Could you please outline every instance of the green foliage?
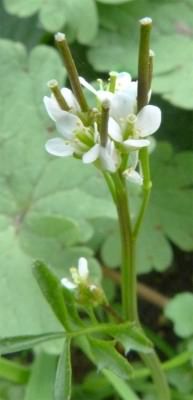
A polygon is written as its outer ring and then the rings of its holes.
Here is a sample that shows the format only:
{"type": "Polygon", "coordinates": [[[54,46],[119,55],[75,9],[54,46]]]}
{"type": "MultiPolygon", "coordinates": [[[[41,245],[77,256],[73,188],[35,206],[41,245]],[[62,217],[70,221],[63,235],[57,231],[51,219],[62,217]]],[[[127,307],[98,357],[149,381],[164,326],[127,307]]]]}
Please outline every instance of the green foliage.
{"type": "Polygon", "coordinates": [[[38,399],[45,400],[53,400],[53,392],[57,360],[56,356],[45,354],[47,353],[40,353],[36,358],[35,362],[34,362],[31,375],[27,386],[25,395],[23,400],[34,400],[38,399]]]}
{"type": "MultiPolygon", "coordinates": [[[[191,187],[192,181],[192,152],[174,153],[171,146],[166,144],[160,144],[152,155],[151,160],[153,187],[150,204],[140,236],[138,241],[137,254],[139,273],[149,272],[153,268],[159,271],[163,271],[171,264],[172,256],[172,250],[167,238],[184,250],[192,250],[193,246],[192,217],[192,191],[191,187]]],[[[102,256],[105,263],[112,267],[119,266],[121,257],[119,233],[116,225],[108,235],[102,247],[102,256]]],[[[133,214],[135,215],[137,206],[139,205],[140,196],[133,196],[133,214]]]]}
{"type": "Polygon", "coordinates": [[[71,368],[70,351],[70,340],[66,338],[64,342],[63,350],[61,355],[60,356],[58,363],[56,374],[55,384],[54,391],[54,399],[57,400],[70,400],[71,396],[71,378],[72,372],[71,368]]]}
{"type": "Polygon", "coordinates": [[[130,1],[133,1],[131,0],[96,0],[100,3],[109,4],[114,4],[112,5],[117,4],[121,4],[126,3],[130,1]]]}
{"type": "Polygon", "coordinates": [[[165,315],[173,322],[174,326],[175,333],[179,336],[183,338],[185,338],[189,337],[193,335],[193,311],[192,313],[193,307],[193,294],[186,292],[188,293],[183,293],[177,294],[174,298],[169,301],[165,309],[165,315]]]}
{"type": "Polygon", "coordinates": [[[119,395],[122,400],[139,400],[139,398],[133,391],[130,387],[127,382],[120,378],[111,371],[108,370],[103,372],[106,377],[119,395]]]}
{"type": "Polygon", "coordinates": [[[1,337],[0,342],[0,353],[1,355],[6,354],[17,352],[22,350],[29,349],[35,346],[40,343],[50,340],[62,338],[64,337],[64,333],[62,332],[57,332],[53,333],[46,333],[38,335],[33,335],[6,337],[1,337]]]}
{"type": "MultiPolygon", "coordinates": [[[[93,259],[92,245],[94,250],[102,245],[102,254],[104,262],[111,266],[117,266],[120,262],[115,222],[116,213],[100,175],[91,167],[86,167],[76,160],[71,159],[61,160],[52,158],[45,153],[44,146],[47,137],[52,134],[53,126],[45,115],[42,104],[42,98],[46,91],[45,82],[52,77],[57,77],[61,85],[65,76],[65,72],[55,51],[44,46],[37,46],[28,57],[22,45],[2,40],[0,44],[1,60],[0,70],[2,81],[0,89],[2,101],[1,106],[2,122],[1,120],[0,175],[1,194],[0,203],[0,252],[1,271],[3,278],[1,285],[1,312],[2,336],[30,334],[59,330],[59,326],[55,322],[51,313],[43,301],[31,273],[31,266],[33,258],[39,258],[52,265],[60,277],[67,275],[70,266],[77,264],[78,257],[87,256],[91,267],[91,280],[99,281],[101,276],[98,263],[93,259]],[[91,243],[85,244],[94,233],[93,227],[96,233],[91,243]]],[[[152,168],[154,185],[150,207],[139,243],[139,272],[147,272],[153,267],[160,271],[164,269],[171,263],[172,253],[166,236],[186,251],[192,248],[190,211],[191,207],[190,193],[191,175],[191,155],[187,152],[175,155],[169,145],[160,145],[152,156],[152,168]]],[[[136,204],[140,204],[138,197],[135,193],[136,204]]]]}
{"type": "Polygon", "coordinates": [[[55,315],[64,327],[66,329],[68,329],[69,323],[66,305],[64,301],[63,294],[62,286],[59,279],[53,273],[44,263],[40,261],[36,261],[34,268],[34,275],[39,286],[45,298],[53,311],[55,315]]]}
{"type": "Polygon", "coordinates": [[[129,378],[132,373],[132,368],[127,360],[117,351],[116,350],[114,346],[114,342],[110,342],[89,337],[89,342],[91,346],[90,352],[91,351],[92,352],[94,359],[95,362],[99,370],[107,369],[111,371],[121,378],[124,379],[129,379],[129,378]]]}
{"type": "Polygon", "coordinates": [[[9,382],[2,380],[0,380],[0,399],[3,400],[19,400],[23,399],[25,387],[23,386],[10,384],[9,382]]]}
{"type": "Polygon", "coordinates": [[[171,103],[183,108],[189,109],[193,109],[192,84],[193,79],[192,70],[192,31],[193,27],[192,20],[192,2],[182,2],[179,0],[175,1],[175,6],[173,0],[165,1],[143,0],[139,0],[120,5],[109,7],[102,4],[99,10],[100,24],[101,28],[95,40],[91,43],[91,47],[88,53],[88,59],[95,69],[103,72],[111,70],[123,71],[122,70],[130,71],[135,77],[137,69],[137,48],[136,43],[138,39],[138,34],[136,30],[137,23],[140,18],[147,15],[153,18],[154,28],[152,35],[152,48],[156,51],[153,90],[161,95],[171,103]]]}
{"type": "Polygon", "coordinates": [[[23,41],[29,47],[35,46],[41,38],[43,34],[43,30],[39,26],[36,15],[29,18],[22,19],[18,19],[18,17],[8,14],[5,10],[3,6],[2,2],[0,2],[0,22],[1,20],[0,29],[0,38],[7,38],[11,39],[15,41],[23,41]]]}
{"type": "Polygon", "coordinates": [[[19,17],[27,17],[39,12],[39,19],[41,24],[44,29],[50,32],[66,29],[70,31],[70,36],[77,39],[81,44],[88,44],[93,40],[97,32],[98,24],[98,18],[95,0],[73,0],[50,0],[46,1],[38,0],[30,0],[26,2],[25,0],[4,0],[5,9],[11,14],[17,15],[19,17]]]}
{"type": "MultiPolygon", "coordinates": [[[[1,194],[0,205],[0,223],[1,271],[3,278],[1,285],[1,313],[2,335],[14,335],[39,333],[58,329],[51,314],[42,299],[39,291],[32,277],[31,266],[33,258],[40,258],[56,266],[62,278],[70,266],[77,263],[77,258],[81,255],[90,258],[93,253],[89,248],[84,246],[80,247],[80,243],[88,239],[92,233],[91,226],[87,223],[86,218],[115,214],[113,206],[109,207],[109,202],[103,197],[103,193],[96,198],[95,193],[89,194],[84,187],[84,181],[89,187],[92,181],[93,171],[85,168],[72,160],[55,160],[45,154],[44,143],[53,128],[45,115],[42,105],[42,98],[46,90],[46,81],[56,75],[61,85],[66,73],[62,66],[58,55],[54,50],[43,46],[38,46],[33,50],[28,59],[24,46],[7,41],[0,41],[1,60],[0,71],[2,79],[0,90],[1,94],[1,119],[0,175],[1,194]],[[51,224],[54,220],[55,227],[51,229],[51,224]],[[77,207],[77,197],[79,201],[80,207],[77,207]],[[71,246],[75,241],[77,246],[71,246]],[[68,234],[65,233],[68,225],[68,234]],[[51,234],[57,233],[56,237],[51,234]],[[14,107],[9,106],[14,103],[14,107]],[[69,170],[71,175],[69,180],[69,170]]],[[[98,263],[91,259],[91,264],[95,278],[100,276],[98,263]]],[[[95,180],[100,182],[100,178],[96,176],[95,180]]]]}
{"type": "Polygon", "coordinates": [[[140,352],[148,353],[152,351],[152,344],[148,338],[144,335],[141,329],[134,325],[131,325],[127,323],[123,324],[120,324],[115,328],[109,331],[113,336],[124,348],[126,354],[133,350],[140,352]]]}

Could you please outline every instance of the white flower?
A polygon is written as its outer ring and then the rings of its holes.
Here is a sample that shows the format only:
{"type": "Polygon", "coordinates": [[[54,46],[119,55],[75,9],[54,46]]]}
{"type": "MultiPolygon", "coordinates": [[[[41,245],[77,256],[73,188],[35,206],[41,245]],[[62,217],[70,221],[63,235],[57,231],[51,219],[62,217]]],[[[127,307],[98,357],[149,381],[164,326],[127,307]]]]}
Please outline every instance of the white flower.
{"type": "Polygon", "coordinates": [[[145,138],[154,133],[158,130],[161,123],[161,111],[157,106],[148,105],[144,107],[137,115],[131,114],[128,116],[127,120],[122,123],[120,129],[110,130],[109,133],[112,139],[119,143],[122,143],[125,148],[129,150],[136,150],[141,148],[146,147],[150,144],[149,140],[145,138]]]}
{"type": "Polygon", "coordinates": [[[137,101],[136,103],[137,95],[137,82],[132,82],[130,74],[124,72],[121,73],[116,73],[116,80],[115,89],[114,93],[108,90],[97,90],[91,85],[82,77],[79,78],[81,85],[94,94],[99,100],[101,102],[107,98],[110,102],[110,114],[114,119],[118,120],[121,118],[125,118],[131,113],[135,112],[137,101]]]}
{"type": "MultiPolygon", "coordinates": [[[[51,111],[49,110],[49,115],[52,115],[55,119],[57,129],[64,138],[58,137],[50,139],[46,142],[45,147],[48,153],[56,156],[63,157],[70,156],[74,154],[80,156],[85,164],[94,162],[98,159],[102,168],[111,172],[115,172],[118,166],[118,155],[113,142],[109,137],[105,146],[100,145],[100,135],[97,128],[97,124],[95,123],[94,128],[89,128],[84,126],[80,118],[70,112],[59,110],[55,108],[55,104],[51,104],[51,111]]],[[[48,97],[45,102],[48,106],[48,97]]]]}
{"type": "MultiPolygon", "coordinates": [[[[63,117],[64,112],[60,107],[58,103],[53,94],[52,93],[50,97],[46,96],[43,97],[44,104],[48,114],[52,120],[56,122],[58,120],[63,117]]],[[[76,112],[80,111],[80,108],[78,103],[75,97],[70,89],[66,88],[62,88],[61,90],[61,94],[62,94],[69,107],[76,112]]]]}
{"type": "Polygon", "coordinates": [[[88,280],[89,274],[87,258],[81,257],[78,261],[78,268],[72,268],[70,269],[72,277],[72,281],[67,278],[62,278],[61,281],[62,285],[67,288],[67,289],[72,290],[76,289],[81,283],[86,284],[88,280]]]}
{"type": "Polygon", "coordinates": [[[140,186],[143,184],[143,178],[140,173],[136,171],[136,168],[138,164],[138,151],[135,151],[130,154],[130,164],[128,168],[123,172],[124,177],[130,182],[136,184],[140,186]]]}
{"type": "Polygon", "coordinates": [[[86,163],[91,163],[99,159],[102,169],[107,170],[111,172],[115,172],[117,170],[119,162],[119,159],[117,151],[116,151],[114,142],[111,139],[107,138],[107,142],[105,146],[100,145],[100,135],[98,131],[96,123],[94,124],[95,136],[95,141],[96,143],[88,152],[84,153],[82,160],[83,160],[83,163],[88,164],[86,163]]]}

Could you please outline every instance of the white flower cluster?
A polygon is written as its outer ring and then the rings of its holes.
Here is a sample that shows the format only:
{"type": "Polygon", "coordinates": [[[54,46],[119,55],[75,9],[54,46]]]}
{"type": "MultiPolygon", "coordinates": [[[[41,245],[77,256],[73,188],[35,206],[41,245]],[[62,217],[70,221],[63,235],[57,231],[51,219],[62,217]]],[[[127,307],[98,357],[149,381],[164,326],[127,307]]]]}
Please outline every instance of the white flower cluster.
{"type": "Polygon", "coordinates": [[[94,306],[106,303],[106,298],[104,293],[102,289],[89,281],[89,274],[88,263],[87,259],[81,256],[78,261],[78,268],[74,267],[70,268],[71,275],[72,279],[71,280],[65,277],[61,279],[61,284],[67,289],[75,293],[78,303],[86,305],[92,304],[94,306]]]}
{"type": "MultiPolygon", "coordinates": [[[[81,159],[85,163],[94,163],[104,170],[114,173],[121,166],[122,157],[126,154],[131,156],[134,151],[136,155],[129,158],[135,161],[130,166],[126,168],[125,175],[128,179],[140,184],[142,183],[142,178],[136,170],[138,162],[138,152],[141,148],[149,146],[150,142],[148,137],[158,130],[161,122],[161,112],[158,107],[150,105],[144,106],[138,114],[137,111],[137,81],[132,81],[130,74],[124,72],[120,73],[110,73],[110,81],[114,79],[114,86],[113,91],[110,87],[110,83],[103,87],[97,90],[82,77],[79,78],[81,85],[91,92],[96,98],[97,108],[92,110],[93,118],[86,120],[83,116],[78,103],[74,95],[70,89],[66,88],[61,88],[61,93],[69,107],[69,111],[62,110],[53,94],[50,97],[44,96],[44,103],[47,111],[50,117],[55,123],[57,129],[61,136],[47,141],[46,145],[46,149],[50,154],[61,157],[64,157],[73,155],[81,159]],[[101,110],[101,106],[108,104],[109,112],[107,131],[108,136],[104,145],[101,140],[99,121],[99,117],[101,110]]],[[[149,100],[151,95],[151,90],[149,93],[149,100]]]]}

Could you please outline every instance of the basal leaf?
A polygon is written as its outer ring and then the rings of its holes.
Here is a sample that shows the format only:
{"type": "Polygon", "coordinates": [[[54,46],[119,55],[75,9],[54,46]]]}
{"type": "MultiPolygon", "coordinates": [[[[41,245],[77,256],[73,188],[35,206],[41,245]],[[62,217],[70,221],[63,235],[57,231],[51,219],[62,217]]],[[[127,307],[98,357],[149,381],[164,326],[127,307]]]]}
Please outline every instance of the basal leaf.
{"type": "Polygon", "coordinates": [[[104,72],[111,70],[130,71],[135,78],[137,73],[137,45],[139,37],[137,26],[139,19],[147,15],[153,19],[153,25],[151,46],[155,53],[155,62],[153,86],[153,90],[160,94],[171,103],[180,107],[193,110],[192,87],[193,76],[192,67],[192,53],[191,49],[193,28],[191,7],[189,3],[178,0],[174,1],[172,0],[164,1],[141,0],[129,2],[111,7],[102,3],[99,8],[100,24],[100,28],[99,33],[96,38],[92,43],[88,53],[88,58],[90,62],[96,70],[104,72]],[[186,79],[187,76],[191,77],[190,80],[186,79]],[[172,57],[168,56],[172,53],[172,57]]]}
{"type": "Polygon", "coordinates": [[[168,318],[172,321],[174,325],[174,329],[177,335],[183,338],[191,337],[193,334],[193,312],[192,314],[193,306],[193,295],[192,293],[184,292],[186,293],[181,293],[177,294],[174,298],[170,300],[166,306],[165,310],[165,314],[167,318],[168,318]]]}
{"type": "Polygon", "coordinates": [[[4,0],[5,9],[10,13],[22,17],[26,17],[32,15],[37,12],[39,12],[39,18],[43,28],[49,32],[53,32],[65,29],[66,30],[70,28],[79,42],[83,44],[87,44],[91,42],[97,34],[98,26],[98,15],[95,0],[73,0],[47,0],[46,2],[42,0],[30,0],[26,2],[25,0],[4,0]],[[79,18],[81,14],[83,18],[79,18]]]}
{"type": "MultiPolygon", "coordinates": [[[[192,152],[174,153],[170,145],[162,142],[157,148],[152,155],[151,160],[151,165],[153,186],[150,203],[141,231],[137,245],[137,264],[139,273],[149,272],[153,268],[159,271],[166,269],[171,263],[172,259],[172,250],[167,238],[186,251],[190,251],[193,247],[193,242],[192,219],[193,215],[192,204],[192,152]]],[[[116,223],[113,229],[104,242],[101,252],[104,262],[111,267],[119,266],[121,261],[121,255],[119,233],[116,223]]],[[[135,216],[141,200],[140,197],[133,194],[132,201],[133,214],[135,216]]]]}
{"type": "Polygon", "coordinates": [[[0,92],[1,125],[0,130],[0,185],[1,189],[0,206],[0,225],[1,303],[0,307],[1,321],[1,335],[8,336],[42,333],[61,329],[44,301],[35,281],[32,279],[31,268],[33,259],[42,259],[55,267],[60,278],[64,276],[72,265],[77,265],[77,261],[80,256],[88,257],[93,267],[93,274],[100,279],[100,273],[99,266],[93,258],[93,251],[86,246],[81,246],[93,233],[92,227],[88,219],[107,215],[114,218],[116,214],[114,206],[110,204],[100,175],[96,173],[95,169],[86,167],[74,159],[59,160],[47,155],[44,148],[45,141],[54,134],[54,125],[48,118],[43,107],[42,100],[43,95],[48,94],[46,83],[49,79],[56,77],[62,87],[66,75],[64,68],[56,51],[45,46],[38,46],[28,54],[23,45],[6,40],[0,40],[0,53],[1,57],[0,70],[1,79],[0,92]],[[98,192],[96,196],[96,185],[98,185],[98,192]]]}
{"type": "Polygon", "coordinates": [[[2,2],[0,2],[0,22],[1,20],[0,29],[0,37],[3,38],[11,39],[15,41],[20,41],[24,43],[30,48],[38,43],[41,38],[43,34],[43,30],[39,27],[37,16],[33,16],[28,18],[22,19],[22,20],[15,16],[7,13],[4,8],[2,2]]]}

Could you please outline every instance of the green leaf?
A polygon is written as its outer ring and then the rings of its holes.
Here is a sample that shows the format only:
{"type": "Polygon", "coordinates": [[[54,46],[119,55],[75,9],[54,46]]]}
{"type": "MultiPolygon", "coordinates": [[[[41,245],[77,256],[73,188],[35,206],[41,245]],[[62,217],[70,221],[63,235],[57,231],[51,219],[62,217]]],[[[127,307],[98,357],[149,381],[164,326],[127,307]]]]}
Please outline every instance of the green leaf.
{"type": "Polygon", "coordinates": [[[0,29],[0,38],[7,38],[11,39],[15,41],[22,41],[30,48],[37,44],[41,38],[43,34],[43,30],[38,26],[37,21],[37,16],[29,17],[31,18],[20,19],[15,16],[8,14],[5,10],[3,6],[2,2],[0,2],[0,22],[1,20],[0,29]]]}
{"type": "Polygon", "coordinates": [[[5,354],[17,352],[22,350],[29,349],[40,343],[51,340],[63,338],[65,333],[61,332],[54,332],[52,333],[48,333],[36,335],[17,336],[15,337],[1,337],[0,340],[0,354],[3,355],[5,354]]]}
{"type": "Polygon", "coordinates": [[[96,0],[100,3],[109,4],[121,4],[126,3],[130,1],[134,1],[132,0],[96,0]]]}
{"type": "Polygon", "coordinates": [[[175,1],[171,0],[161,2],[148,0],[126,2],[125,4],[110,7],[104,4],[99,7],[100,27],[99,33],[96,38],[92,43],[88,53],[88,57],[89,61],[96,70],[104,72],[111,70],[126,71],[130,71],[135,78],[137,74],[137,45],[139,38],[138,20],[145,15],[149,15],[153,20],[153,27],[151,45],[156,54],[153,84],[153,90],[161,95],[173,104],[188,109],[193,109],[193,100],[191,95],[193,88],[193,75],[192,66],[193,58],[191,49],[192,43],[192,34],[193,26],[191,8],[188,2],[175,1]],[[185,78],[190,76],[190,81],[185,78]],[[167,56],[172,53],[172,57],[167,56]],[[181,55],[179,59],[179,52],[181,55]]]}
{"type": "Polygon", "coordinates": [[[127,382],[126,382],[111,371],[109,370],[103,370],[103,373],[105,376],[109,381],[119,395],[122,400],[139,400],[139,398],[133,391],[130,387],[127,382]]]}
{"type": "Polygon", "coordinates": [[[150,340],[146,337],[141,328],[138,327],[134,324],[128,323],[124,323],[111,328],[110,328],[108,333],[112,335],[116,340],[122,344],[127,354],[130,350],[134,350],[140,352],[148,353],[152,351],[152,346],[153,346],[150,340]]]}
{"type": "Polygon", "coordinates": [[[71,396],[71,384],[72,372],[71,368],[70,351],[70,340],[66,338],[64,344],[63,350],[61,355],[59,359],[56,374],[55,384],[54,391],[54,399],[57,400],[70,400],[71,396]]]}
{"type": "Polygon", "coordinates": [[[48,0],[45,2],[41,0],[30,0],[26,2],[25,0],[4,0],[4,4],[7,12],[22,17],[26,17],[38,12],[40,21],[44,29],[51,32],[54,32],[58,30],[62,30],[67,28],[73,31],[75,37],[81,44],[89,44],[93,40],[97,33],[98,27],[98,15],[95,0],[74,0],[48,0]],[[80,15],[84,16],[80,19],[80,15]]]}
{"type": "Polygon", "coordinates": [[[64,301],[63,294],[63,289],[60,281],[50,269],[41,261],[36,261],[33,269],[34,275],[41,290],[44,296],[48,303],[51,307],[55,315],[64,327],[68,330],[68,323],[69,319],[66,306],[64,301]]]}
{"type": "MultiPolygon", "coordinates": [[[[153,185],[149,207],[142,227],[137,245],[137,264],[139,273],[146,273],[154,268],[160,272],[164,270],[171,264],[172,258],[172,249],[170,244],[168,238],[183,250],[188,251],[192,250],[193,242],[192,220],[193,214],[192,205],[192,169],[193,165],[192,158],[192,153],[189,151],[175,154],[169,144],[163,143],[158,145],[151,157],[151,165],[153,185]]],[[[101,253],[104,263],[112,267],[116,267],[120,265],[121,261],[121,254],[119,232],[116,223],[113,228],[102,245],[101,253]]],[[[136,215],[141,201],[140,192],[134,192],[133,187],[129,187],[132,210],[132,215],[136,215]]]]}
{"type": "Polygon", "coordinates": [[[41,353],[36,356],[35,361],[33,365],[30,379],[26,389],[26,393],[24,399],[25,400],[35,400],[39,399],[44,400],[53,400],[53,393],[55,373],[56,369],[57,357],[52,355],[49,355],[45,353],[41,353]]]}
{"type": "Polygon", "coordinates": [[[45,83],[50,79],[56,77],[62,87],[66,75],[58,54],[54,49],[44,46],[38,46],[28,53],[23,45],[6,40],[0,40],[0,53],[1,57],[0,70],[1,80],[0,91],[1,105],[0,162],[0,185],[1,189],[0,206],[0,226],[1,302],[0,306],[1,322],[1,336],[14,336],[56,331],[61,329],[43,298],[31,273],[31,266],[34,259],[42,259],[46,263],[53,265],[59,278],[66,276],[69,272],[69,267],[77,265],[77,261],[80,256],[85,256],[91,264],[91,278],[95,276],[99,281],[101,274],[99,266],[93,258],[93,250],[82,244],[92,236],[93,230],[89,218],[108,217],[115,218],[116,212],[100,175],[94,168],[85,166],[77,160],[71,159],[57,159],[46,154],[44,147],[47,139],[55,134],[54,125],[47,116],[43,106],[42,97],[49,92],[45,83]],[[51,237],[51,231],[57,233],[56,237],[51,237]]]}
{"type": "Polygon", "coordinates": [[[170,300],[166,306],[165,310],[165,314],[167,318],[168,318],[173,322],[174,326],[175,333],[179,336],[183,338],[185,338],[189,337],[193,335],[193,312],[192,314],[193,306],[193,294],[191,293],[185,292],[187,293],[182,293],[178,294],[172,299],[170,300]]]}
{"type": "Polygon", "coordinates": [[[118,353],[114,347],[114,343],[112,343],[102,340],[100,340],[89,337],[89,342],[91,346],[91,351],[93,355],[95,362],[96,363],[99,370],[108,369],[110,370],[123,379],[129,379],[132,373],[132,368],[127,360],[119,353],[118,353]]]}
{"type": "Polygon", "coordinates": [[[30,373],[30,368],[23,366],[19,363],[14,361],[12,361],[4,357],[0,357],[0,379],[4,379],[9,381],[12,383],[21,384],[19,385],[26,384],[29,379],[30,373]]]}

